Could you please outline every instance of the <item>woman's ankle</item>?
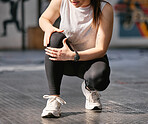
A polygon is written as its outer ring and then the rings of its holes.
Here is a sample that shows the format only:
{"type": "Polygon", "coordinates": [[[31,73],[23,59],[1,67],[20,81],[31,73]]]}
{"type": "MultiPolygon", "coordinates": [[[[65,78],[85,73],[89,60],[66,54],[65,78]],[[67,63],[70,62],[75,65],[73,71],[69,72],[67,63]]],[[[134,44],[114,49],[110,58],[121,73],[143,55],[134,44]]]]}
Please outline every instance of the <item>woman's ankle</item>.
{"type": "Polygon", "coordinates": [[[60,95],[50,95],[48,96],[53,96],[60,97],[60,95]]]}

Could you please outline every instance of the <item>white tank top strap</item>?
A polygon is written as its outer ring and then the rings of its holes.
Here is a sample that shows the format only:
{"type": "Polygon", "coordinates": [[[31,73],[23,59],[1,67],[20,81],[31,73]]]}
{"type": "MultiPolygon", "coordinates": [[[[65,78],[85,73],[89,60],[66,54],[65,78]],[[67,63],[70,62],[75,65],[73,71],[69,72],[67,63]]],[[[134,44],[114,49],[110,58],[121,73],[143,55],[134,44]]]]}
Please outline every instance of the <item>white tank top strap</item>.
{"type": "Polygon", "coordinates": [[[61,1],[60,12],[62,12],[65,7],[65,5],[67,1],[68,0],[63,0],[61,1]]]}
{"type": "Polygon", "coordinates": [[[106,2],[104,1],[102,1],[101,4],[101,12],[107,3],[107,0],[106,2]]]}

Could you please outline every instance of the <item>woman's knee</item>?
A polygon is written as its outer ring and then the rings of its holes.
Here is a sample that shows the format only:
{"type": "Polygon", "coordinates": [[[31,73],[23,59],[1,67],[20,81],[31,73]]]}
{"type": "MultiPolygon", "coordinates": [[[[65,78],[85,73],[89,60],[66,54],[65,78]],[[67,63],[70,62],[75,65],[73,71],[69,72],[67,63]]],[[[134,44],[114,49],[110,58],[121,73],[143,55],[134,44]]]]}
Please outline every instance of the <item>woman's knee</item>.
{"type": "Polygon", "coordinates": [[[66,39],[66,37],[63,33],[59,32],[55,32],[51,34],[50,40],[48,46],[49,48],[49,46],[55,48],[59,48],[63,47],[63,43],[62,42],[65,37],[66,39]]]}
{"type": "Polygon", "coordinates": [[[103,91],[107,88],[110,83],[110,81],[108,77],[107,79],[106,79],[99,81],[94,82],[94,89],[98,91],[103,91]]]}
{"type": "Polygon", "coordinates": [[[91,89],[98,90],[96,91],[101,91],[105,90],[108,86],[110,82],[109,78],[110,74],[110,68],[109,67],[100,71],[99,72],[99,73],[94,71],[93,73],[89,74],[90,75],[86,77],[88,78],[86,79],[88,83],[88,87],[91,89]]]}

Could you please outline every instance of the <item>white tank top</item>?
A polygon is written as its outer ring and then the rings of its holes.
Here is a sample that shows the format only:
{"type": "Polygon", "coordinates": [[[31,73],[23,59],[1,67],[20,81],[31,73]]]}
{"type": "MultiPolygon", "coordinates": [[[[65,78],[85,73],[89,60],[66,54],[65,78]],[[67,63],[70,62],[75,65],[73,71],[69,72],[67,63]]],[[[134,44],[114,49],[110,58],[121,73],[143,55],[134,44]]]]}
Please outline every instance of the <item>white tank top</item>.
{"type": "MultiPolygon", "coordinates": [[[[71,46],[76,50],[81,51],[86,50],[90,48],[94,48],[96,44],[97,28],[92,28],[91,23],[92,25],[93,17],[93,10],[91,6],[83,7],[76,8],[75,6],[71,4],[70,0],[62,0],[60,10],[61,20],[60,25],[60,29],[64,30],[64,33],[70,42],[71,46]]],[[[104,7],[106,3],[106,2],[102,2],[101,5],[101,9],[102,11],[104,7]]]]}

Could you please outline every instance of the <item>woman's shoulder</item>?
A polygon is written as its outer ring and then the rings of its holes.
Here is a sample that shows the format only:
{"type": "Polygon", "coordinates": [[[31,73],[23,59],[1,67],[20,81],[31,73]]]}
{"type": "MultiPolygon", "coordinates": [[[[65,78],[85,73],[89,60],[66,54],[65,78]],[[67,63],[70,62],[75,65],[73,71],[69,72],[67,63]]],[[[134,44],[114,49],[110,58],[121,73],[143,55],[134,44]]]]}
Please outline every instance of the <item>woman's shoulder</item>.
{"type": "Polygon", "coordinates": [[[55,3],[53,4],[60,6],[62,1],[63,0],[51,0],[51,3],[55,3]]]}
{"type": "Polygon", "coordinates": [[[104,6],[101,11],[102,11],[101,18],[101,20],[107,22],[104,20],[110,21],[108,22],[112,22],[114,17],[114,14],[112,5],[108,2],[106,2],[104,6]]]}
{"type": "Polygon", "coordinates": [[[51,0],[50,5],[49,3],[49,8],[52,8],[48,10],[53,11],[55,11],[53,10],[60,11],[60,7],[61,7],[62,0],[51,0]]]}
{"type": "Polygon", "coordinates": [[[112,5],[108,2],[106,1],[102,1],[103,6],[102,11],[102,13],[110,14],[113,13],[113,9],[112,5]]]}

